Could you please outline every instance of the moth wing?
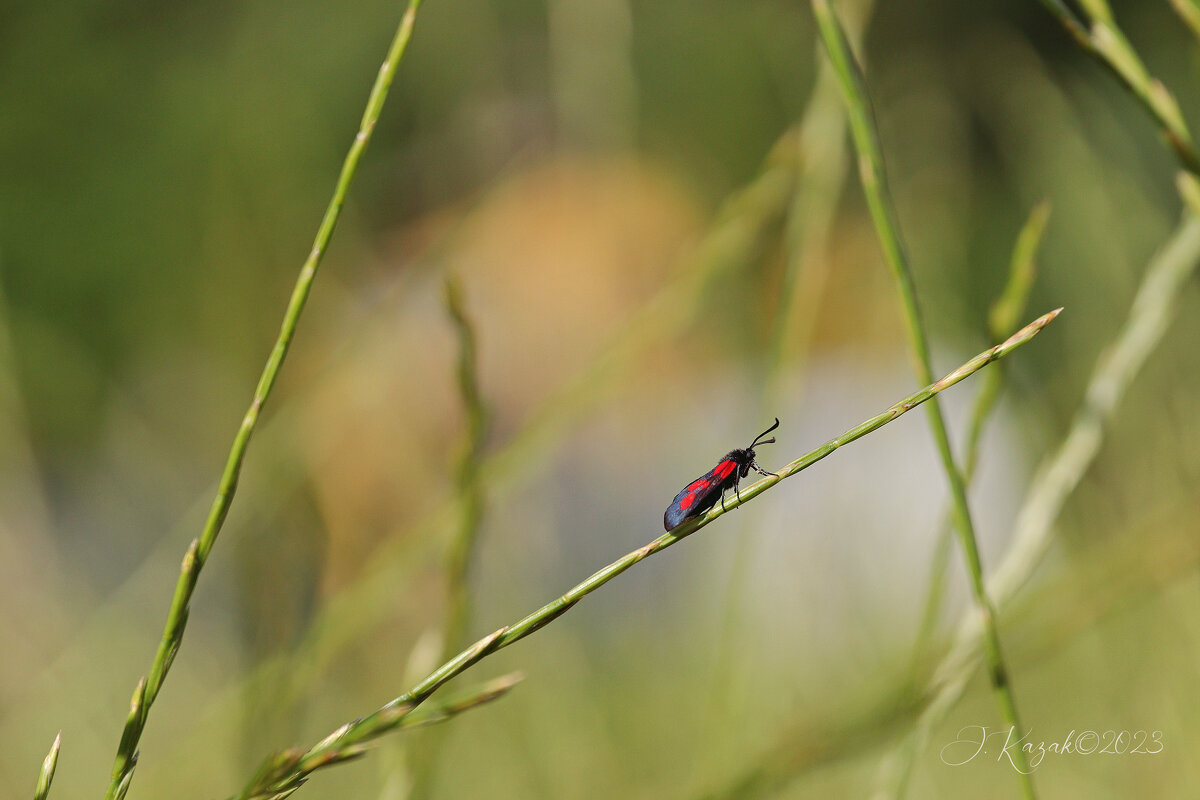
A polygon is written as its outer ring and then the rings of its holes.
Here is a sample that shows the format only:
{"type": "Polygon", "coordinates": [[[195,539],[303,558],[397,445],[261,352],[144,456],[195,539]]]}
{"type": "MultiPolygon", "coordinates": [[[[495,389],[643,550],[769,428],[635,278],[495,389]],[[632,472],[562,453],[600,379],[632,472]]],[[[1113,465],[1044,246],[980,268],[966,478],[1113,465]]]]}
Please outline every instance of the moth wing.
{"type": "Polygon", "coordinates": [[[668,531],[679,525],[686,519],[712,507],[719,496],[725,476],[729,474],[726,465],[729,459],[723,459],[718,465],[686,486],[677,494],[664,514],[664,526],[668,531]]]}

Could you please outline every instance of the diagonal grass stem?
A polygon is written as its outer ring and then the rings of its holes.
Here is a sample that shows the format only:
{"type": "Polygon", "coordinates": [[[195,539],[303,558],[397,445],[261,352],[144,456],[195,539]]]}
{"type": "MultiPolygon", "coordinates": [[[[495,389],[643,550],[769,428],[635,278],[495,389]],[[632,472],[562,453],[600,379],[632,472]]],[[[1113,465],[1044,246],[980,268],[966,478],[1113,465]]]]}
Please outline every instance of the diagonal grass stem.
{"type": "MultiPolygon", "coordinates": [[[[944,377],[788,464],[775,476],[764,479],[741,491],[740,496],[714,508],[704,515],[690,520],[599,570],[561,596],[514,623],[484,637],[442,665],[411,689],[371,715],[338,730],[310,750],[298,755],[293,753],[294,771],[323,766],[330,753],[351,753],[355,747],[381,730],[396,727],[443,685],[489,655],[536,632],[567,612],[582,599],[641,561],[675,544],[790,477],[820,461],[838,449],[882,427],[1029,341],[1062,311],[1057,309],[1035,320],[1004,342],[981,353],[944,377]]],[[[257,786],[253,783],[239,798],[259,797],[253,791],[257,786]]],[[[263,770],[269,770],[274,762],[269,759],[263,770]]]]}
{"type": "MultiPolygon", "coordinates": [[[[1071,11],[1062,0],[1041,0],[1042,5],[1054,16],[1082,49],[1114,74],[1159,126],[1162,137],[1184,168],[1193,174],[1200,175],[1200,158],[1191,133],[1175,98],[1164,85],[1150,74],[1141,58],[1117,24],[1107,0],[1081,0],[1082,19],[1071,11]]],[[[1200,32],[1200,10],[1194,0],[1171,0],[1186,23],[1196,32],[1200,32]]]]}
{"type": "Polygon", "coordinates": [[[493,680],[467,691],[448,701],[427,707],[413,713],[410,707],[391,703],[372,714],[342,726],[307,750],[295,748],[282,751],[267,758],[251,781],[233,800],[279,800],[293,793],[317,770],[361,757],[372,741],[394,730],[429,726],[447,721],[467,711],[501,698],[523,680],[522,673],[513,673],[493,680]]]}
{"type": "Polygon", "coordinates": [[[200,537],[191,543],[184,558],[162,638],[147,675],[138,683],[115,760],[106,800],[119,800],[127,791],[137,758],[138,747],[149,713],[181,644],[188,617],[190,601],[200,574],[216,541],[233,500],[248,445],[288,351],[318,268],[334,231],[360,159],[369,142],[398,66],[410,40],[420,0],[410,0],[370,93],[359,129],[348,151],[310,252],[302,266],[284,315],[279,334],[256,387],[253,398],[234,439],[216,494],[200,537]]]}

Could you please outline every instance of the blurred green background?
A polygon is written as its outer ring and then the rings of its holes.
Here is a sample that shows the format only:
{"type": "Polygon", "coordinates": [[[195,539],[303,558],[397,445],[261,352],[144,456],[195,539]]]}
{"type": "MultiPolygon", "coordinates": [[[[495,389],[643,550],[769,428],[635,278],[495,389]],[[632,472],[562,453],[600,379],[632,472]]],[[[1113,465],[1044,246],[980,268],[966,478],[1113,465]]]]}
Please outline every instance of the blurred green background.
{"type": "MultiPolygon", "coordinates": [[[[445,601],[441,551],[453,530],[454,471],[465,423],[455,383],[456,341],[441,299],[445,271],[460,276],[479,340],[481,389],[493,416],[486,453],[509,453],[487,477],[487,511],[471,570],[471,638],[508,624],[659,533],[662,510],[679,487],[779,417],[779,442],[758,452],[771,470],[881,410],[914,389],[899,307],[848,159],[832,162],[846,192],[829,194],[832,228],[796,326],[804,335],[780,370],[773,367],[791,240],[779,209],[739,253],[687,290],[672,289],[707,267],[691,254],[714,227],[757,211],[721,201],[762,174],[769,150],[804,114],[822,55],[806,2],[428,0],[244,471],[230,518],[199,585],[184,645],[145,734],[131,797],[223,797],[237,790],[272,748],[309,742],[386,702],[428,671],[445,601]]],[[[154,653],[184,548],[197,532],[401,8],[398,4],[89,2],[0,5],[0,766],[2,784],[24,793],[57,730],[65,740],[52,797],[96,796],[106,782],[133,686],[154,653]]],[[[789,753],[766,797],[865,797],[912,714],[892,707],[909,674],[946,489],[926,423],[916,413],[855,444],[679,546],[622,576],[542,632],[485,661],[457,686],[519,668],[528,679],[508,697],[444,726],[431,796],[510,798],[700,798],[789,753]]],[[[972,499],[986,567],[1000,561],[1034,466],[1063,439],[1092,367],[1123,322],[1142,273],[1179,218],[1172,157],[1132,99],[1033,1],[878,3],[861,50],[940,374],[989,345],[984,327],[1020,226],[1039,199],[1054,205],[1027,319],[1061,305],[1067,313],[1007,362],[1008,392],[987,434],[972,499]]],[[[1162,754],[1047,757],[1035,776],[1045,798],[1197,797],[1200,792],[1199,636],[1200,296],[1193,278],[1163,341],[1121,405],[1094,464],[1064,510],[1050,556],[1000,622],[1018,701],[1034,740],[1059,740],[1072,730],[1162,730],[1162,754]]],[[[948,768],[938,754],[964,725],[1001,725],[987,682],[980,675],[915,763],[910,797],[1017,797],[1017,780],[994,758],[948,768]]],[[[1149,66],[1196,119],[1200,48],[1166,3],[1128,2],[1114,12],[1149,66]]],[[[317,776],[301,797],[405,797],[406,745],[429,733],[390,736],[368,759],[317,776]]],[[[970,601],[957,551],[937,644],[915,660],[921,682],[970,601]]],[[[959,442],[979,375],[943,396],[959,442]]]]}

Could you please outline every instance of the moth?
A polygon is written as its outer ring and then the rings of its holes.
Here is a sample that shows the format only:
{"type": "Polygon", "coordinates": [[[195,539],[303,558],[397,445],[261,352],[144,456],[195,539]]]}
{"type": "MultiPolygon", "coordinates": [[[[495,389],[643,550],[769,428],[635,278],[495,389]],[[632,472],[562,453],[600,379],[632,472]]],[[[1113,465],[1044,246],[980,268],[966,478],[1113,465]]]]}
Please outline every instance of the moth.
{"type": "Polygon", "coordinates": [[[713,469],[690,483],[677,494],[664,514],[664,527],[668,532],[686,520],[703,514],[720,501],[724,510],[724,494],[732,486],[740,503],[739,483],[752,469],[764,476],[779,477],[773,473],[766,472],[757,464],[755,447],[762,444],[774,443],[776,438],[763,439],[780,425],[779,420],[775,418],[774,424],[754,439],[750,446],[744,449],[735,449],[726,454],[713,469]]]}

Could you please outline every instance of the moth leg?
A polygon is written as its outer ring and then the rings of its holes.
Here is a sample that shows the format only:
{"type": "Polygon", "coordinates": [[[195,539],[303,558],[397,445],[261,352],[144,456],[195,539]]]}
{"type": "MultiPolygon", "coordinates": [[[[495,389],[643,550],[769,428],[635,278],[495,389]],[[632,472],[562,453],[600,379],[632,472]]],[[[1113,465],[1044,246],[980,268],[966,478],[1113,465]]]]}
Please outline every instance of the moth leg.
{"type": "Polygon", "coordinates": [[[722,511],[724,512],[726,511],[725,500],[725,491],[726,490],[722,489],[721,494],[721,503],[722,511]]]}
{"type": "Polygon", "coordinates": [[[779,475],[775,473],[768,472],[764,470],[758,465],[755,463],[750,465],[755,471],[762,475],[766,477],[779,477],[779,475]]]}

